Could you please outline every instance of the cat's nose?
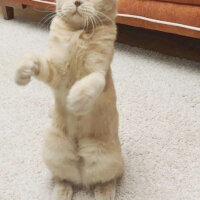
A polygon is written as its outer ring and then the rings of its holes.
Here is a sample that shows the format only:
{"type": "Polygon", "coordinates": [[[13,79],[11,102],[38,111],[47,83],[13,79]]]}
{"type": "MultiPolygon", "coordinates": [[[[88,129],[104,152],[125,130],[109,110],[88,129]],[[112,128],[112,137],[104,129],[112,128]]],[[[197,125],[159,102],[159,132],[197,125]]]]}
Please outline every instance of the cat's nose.
{"type": "Polygon", "coordinates": [[[73,3],[77,6],[75,7],[78,7],[83,3],[80,1],[76,1],[73,3]]]}

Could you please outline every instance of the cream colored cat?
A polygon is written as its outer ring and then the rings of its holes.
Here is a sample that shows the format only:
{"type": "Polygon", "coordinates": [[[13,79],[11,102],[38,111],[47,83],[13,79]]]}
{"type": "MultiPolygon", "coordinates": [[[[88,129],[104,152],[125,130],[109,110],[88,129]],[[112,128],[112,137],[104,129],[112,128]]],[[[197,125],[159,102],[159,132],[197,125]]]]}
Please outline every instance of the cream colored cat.
{"type": "Polygon", "coordinates": [[[116,26],[114,22],[116,14],[116,0],[57,0],[57,15],[52,22],[50,34],[48,51],[43,55],[39,55],[29,54],[23,58],[16,73],[16,82],[20,85],[24,85],[28,84],[32,76],[48,84],[52,89],[55,96],[55,106],[52,118],[52,125],[47,134],[44,150],[44,160],[54,176],[55,184],[52,195],[52,200],[70,200],[73,194],[72,185],[81,185],[85,187],[95,186],[95,200],[113,200],[115,196],[115,185],[116,181],[123,173],[124,168],[120,145],[118,137],[118,113],[116,107],[116,97],[112,79],[110,66],[113,56],[114,48],[114,44],[116,37],[116,26]]]}

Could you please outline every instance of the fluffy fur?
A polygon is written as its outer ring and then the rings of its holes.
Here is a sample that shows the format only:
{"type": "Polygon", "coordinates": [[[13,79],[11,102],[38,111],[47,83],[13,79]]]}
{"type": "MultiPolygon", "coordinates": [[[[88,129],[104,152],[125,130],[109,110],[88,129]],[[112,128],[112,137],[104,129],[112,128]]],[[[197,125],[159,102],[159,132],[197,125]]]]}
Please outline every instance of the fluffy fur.
{"type": "Polygon", "coordinates": [[[50,34],[48,51],[43,55],[30,54],[25,56],[19,64],[19,68],[16,73],[16,82],[21,85],[27,85],[33,76],[49,85],[51,87],[55,97],[55,107],[52,116],[52,125],[47,133],[44,151],[44,160],[51,171],[55,179],[55,186],[52,195],[52,200],[70,200],[73,194],[72,185],[81,185],[86,187],[95,186],[95,196],[96,200],[113,200],[115,195],[115,180],[123,174],[123,162],[120,145],[118,137],[118,113],[116,107],[116,97],[111,74],[110,64],[112,60],[114,49],[114,42],[116,38],[116,26],[114,22],[116,13],[116,0],[83,0],[78,7],[75,4],[74,0],[57,0],[57,14],[52,23],[50,34]]]}

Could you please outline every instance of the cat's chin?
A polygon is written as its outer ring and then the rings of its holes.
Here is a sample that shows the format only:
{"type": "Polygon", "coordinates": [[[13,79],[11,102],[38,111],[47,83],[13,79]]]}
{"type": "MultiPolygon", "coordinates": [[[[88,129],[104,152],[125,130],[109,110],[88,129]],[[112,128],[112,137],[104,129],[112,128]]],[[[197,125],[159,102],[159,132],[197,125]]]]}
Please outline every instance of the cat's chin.
{"type": "Polygon", "coordinates": [[[69,25],[75,29],[82,29],[84,26],[84,20],[82,16],[80,14],[76,13],[77,14],[74,14],[64,19],[69,25]]]}

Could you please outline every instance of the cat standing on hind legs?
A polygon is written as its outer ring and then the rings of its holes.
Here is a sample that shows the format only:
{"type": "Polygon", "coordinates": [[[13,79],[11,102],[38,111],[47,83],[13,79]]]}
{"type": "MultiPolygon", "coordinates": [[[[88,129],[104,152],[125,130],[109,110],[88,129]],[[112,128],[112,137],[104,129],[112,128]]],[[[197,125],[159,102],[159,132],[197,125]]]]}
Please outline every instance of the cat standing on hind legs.
{"type": "Polygon", "coordinates": [[[120,144],[118,136],[118,112],[116,106],[116,98],[110,66],[113,56],[116,33],[115,17],[116,15],[116,0],[57,0],[57,13],[51,25],[49,43],[49,45],[46,53],[42,55],[29,54],[24,57],[19,64],[19,67],[16,73],[16,82],[20,85],[24,85],[28,84],[32,76],[45,83],[51,87],[55,97],[55,105],[52,117],[52,124],[46,135],[43,157],[55,180],[55,185],[52,194],[52,200],[71,200],[73,193],[72,185],[81,185],[85,187],[94,186],[95,200],[114,200],[115,196],[115,188],[116,180],[123,174],[124,168],[120,144]]]}

